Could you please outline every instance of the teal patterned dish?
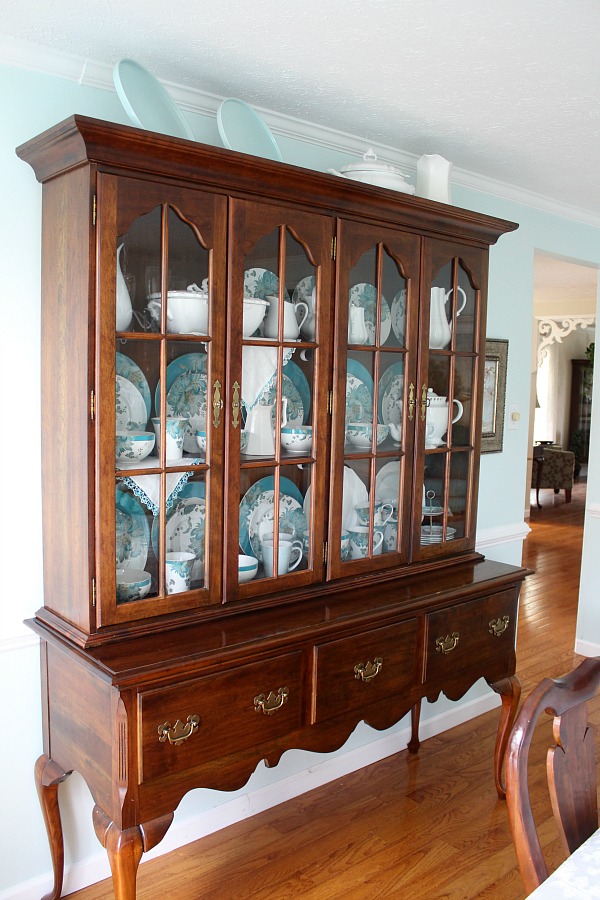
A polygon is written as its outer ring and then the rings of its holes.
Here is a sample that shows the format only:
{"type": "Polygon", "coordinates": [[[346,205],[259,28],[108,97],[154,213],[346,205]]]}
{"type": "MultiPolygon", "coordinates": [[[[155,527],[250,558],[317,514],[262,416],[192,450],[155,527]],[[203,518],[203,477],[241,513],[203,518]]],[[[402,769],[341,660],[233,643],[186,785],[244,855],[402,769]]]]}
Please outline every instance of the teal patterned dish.
{"type": "MultiPolygon", "coordinates": [[[[367,331],[367,339],[366,344],[374,345],[376,334],[377,302],[377,291],[374,285],[367,283],[360,283],[351,287],[349,293],[349,306],[363,307],[365,323],[367,331]]],[[[385,297],[381,294],[380,344],[385,344],[390,334],[392,323],[390,309],[385,297]]]]}
{"type": "Polygon", "coordinates": [[[348,357],[347,364],[346,393],[346,422],[359,423],[366,422],[371,423],[373,419],[373,379],[365,367],[354,359],[348,357]]]}
{"type": "Polygon", "coordinates": [[[244,297],[266,300],[268,296],[278,295],[279,289],[279,280],[276,274],[266,269],[260,268],[254,268],[244,271],[244,297]]]}
{"type": "Polygon", "coordinates": [[[115,432],[136,431],[144,431],[147,423],[147,415],[146,406],[140,392],[134,384],[124,377],[117,375],[115,389],[115,432]]]}
{"type": "Polygon", "coordinates": [[[116,375],[124,377],[136,387],[142,396],[146,406],[147,416],[147,420],[150,416],[151,412],[151,392],[146,378],[140,367],[132,360],[128,356],[116,351],[116,375]]]}
{"type": "Polygon", "coordinates": [[[404,362],[398,362],[386,369],[379,381],[378,400],[379,420],[387,425],[391,423],[399,426],[402,422],[403,388],[404,384],[404,362]]]}
{"type": "MultiPolygon", "coordinates": [[[[290,360],[284,365],[282,373],[282,391],[283,397],[287,398],[287,424],[291,427],[305,424],[309,418],[311,401],[310,387],[306,377],[298,365],[290,360]]],[[[273,385],[261,395],[261,401],[268,405],[275,404],[276,396],[276,387],[273,385]]]]}
{"type": "Polygon", "coordinates": [[[129,568],[118,568],[116,571],[116,595],[117,601],[124,602],[134,600],[141,599],[147,595],[151,586],[151,576],[148,572],[129,568]]]}
{"type": "MultiPolygon", "coordinates": [[[[195,434],[197,429],[203,430],[206,424],[207,353],[189,353],[175,359],[167,367],[166,377],[167,393],[167,415],[184,417],[189,420],[184,439],[184,450],[196,455],[198,450],[195,434]]],[[[156,415],[160,416],[160,381],[155,392],[155,403],[156,415]]]]}
{"type": "Polygon", "coordinates": [[[391,308],[391,315],[392,329],[400,345],[404,345],[406,316],[406,289],[402,289],[395,294],[391,308]]]}
{"type": "MultiPolygon", "coordinates": [[[[254,483],[248,490],[240,502],[239,513],[239,544],[244,553],[248,555],[257,556],[254,551],[249,532],[251,520],[259,505],[271,498],[271,508],[274,494],[274,476],[267,476],[254,483]]],[[[280,500],[286,495],[293,499],[301,509],[304,501],[302,493],[291,480],[280,476],[280,500]]],[[[306,527],[306,521],[300,532],[306,527]]],[[[294,504],[290,504],[292,508],[296,508],[294,504]]]]}
{"type": "Polygon", "coordinates": [[[155,434],[143,431],[127,431],[116,433],[115,442],[115,454],[116,460],[140,461],[147,457],[151,452],[155,444],[155,434]]]}
{"type": "Polygon", "coordinates": [[[117,485],[116,492],[116,567],[126,569],[130,568],[144,570],[147,560],[150,541],[150,529],[146,515],[140,502],[132,493],[123,490],[117,485]]]}

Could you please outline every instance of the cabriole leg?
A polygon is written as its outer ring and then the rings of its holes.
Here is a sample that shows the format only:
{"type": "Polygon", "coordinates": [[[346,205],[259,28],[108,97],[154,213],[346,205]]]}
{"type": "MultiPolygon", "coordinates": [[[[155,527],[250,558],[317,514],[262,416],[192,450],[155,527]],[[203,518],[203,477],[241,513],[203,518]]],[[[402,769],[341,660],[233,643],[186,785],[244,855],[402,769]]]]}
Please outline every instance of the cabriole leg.
{"type": "Polygon", "coordinates": [[[505,799],[506,795],[503,774],[503,768],[507,744],[517,711],[521,693],[521,685],[517,675],[512,676],[490,684],[493,690],[501,696],[502,706],[495,747],[494,764],[494,773],[497,792],[500,799],[505,799]]]}
{"type": "Polygon", "coordinates": [[[54,882],[52,891],[44,896],[41,900],[57,900],[61,896],[64,872],[64,847],[62,827],[58,799],[58,785],[71,773],[65,773],[47,755],[41,755],[37,761],[34,769],[36,787],[48,836],[53,868],[54,882]]]}
{"type": "Polygon", "coordinates": [[[411,737],[407,746],[410,753],[417,753],[420,746],[419,733],[419,729],[421,706],[421,701],[420,698],[411,709],[411,737]]]}
{"type": "Polygon", "coordinates": [[[121,830],[99,807],[95,806],[93,812],[93,824],[98,839],[107,852],[111,869],[115,900],[135,900],[137,872],[143,852],[150,850],[163,838],[173,819],[172,813],[146,823],[121,830]]]}

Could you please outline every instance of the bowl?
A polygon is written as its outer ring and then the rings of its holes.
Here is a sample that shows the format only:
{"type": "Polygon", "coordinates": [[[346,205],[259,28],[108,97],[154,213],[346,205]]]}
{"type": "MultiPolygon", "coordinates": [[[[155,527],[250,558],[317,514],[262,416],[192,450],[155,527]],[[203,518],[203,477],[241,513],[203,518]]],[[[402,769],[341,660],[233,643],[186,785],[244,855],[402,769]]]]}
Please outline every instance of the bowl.
{"type": "MultiPolygon", "coordinates": [[[[351,423],[346,426],[346,438],[349,443],[358,448],[363,449],[370,449],[372,444],[373,426],[369,423],[351,423]]],[[[377,424],[377,446],[385,440],[389,433],[389,426],[382,424],[377,424]]]]}
{"type": "Polygon", "coordinates": [[[281,428],[280,435],[281,447],[290,453],[305,454],[310,452],[312,444],[312,426],[298,426],[294,427],[286,426],[281,428]]]}
{"type": "Polygon", "coordinates": [[[118,601],[129,601],[143,598],[148,594],[151,584],[151,575],[146,571],[128,568],[128,569],[116,569],[116,595],[118,601]]]}
{"type": "Polygon", "coordinates": [[[147,457],[153,450],[155,443],[155,434],[143,431],[117,431],[115,439],[115,455],[117,460],[122,461],[140,461],[147,457]]]}
{"type": "Polygon", "coordinates": [[[244,583],[252,580],[256,576],[258,568],[258,560],[254,557],[246,555],[238,555],[238,579],[239,583],[244,583]]]}
{"type": "Polygon", "coordinates": [[[198,447],[203,454],[207,453],[206,452],[206,448],[207,444],[206,439],[206,431],[202,430],[196,430],[196,440],[198,447]]]}
{"type": "Polygon", "coordinates": [[[258,298],[244,298],[243,303],[243,337],[251,337],[263,321],[269,302],[258,298]]]}

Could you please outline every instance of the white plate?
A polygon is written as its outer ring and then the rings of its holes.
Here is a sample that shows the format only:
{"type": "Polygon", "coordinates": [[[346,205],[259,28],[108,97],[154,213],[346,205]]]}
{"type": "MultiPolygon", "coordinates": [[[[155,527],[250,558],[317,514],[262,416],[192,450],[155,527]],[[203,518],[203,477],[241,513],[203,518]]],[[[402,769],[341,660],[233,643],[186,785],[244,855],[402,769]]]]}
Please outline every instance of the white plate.
{"type": "Polygon", "coordinates": [[[115,403],[116,421],[116,431],[145,431],[148,419],[146,404],[142,395],[136,386],[122,375],[116,375],[116,399],[115,403]]]}
{"type": "Polygon", "coordinates": [[[217,112],[217,122],[219,133],[225,147],[229,149],[277,161],[283,160],[279,146],[265,122],[251,106],[236,98],[227,98],[221,104],[217,112]]]}
{"type": "Polygon", "coordinates": [[[132,59],[122,59],[113,68],[113,78],[116,90],[124,108],[133,124],[141,128],[178,137],[194,140],[194,134],[174,101],[160,82],[148,71],[132,59]]]}
{"type": "Polygon", "coordinates": [[[346,531],[358,523],[355,507],[356,505],[368,502],[368,492],[366,487],[356,472],[345,465],[343,479],[342,518],[342,531],[346,531]]]}
{"type": "Polygon", "coordinates": [[[400,463],[397,459],[392,461],[384,465],[378,472],[376,477],[375,494],[377,500],[398,500],[399,494],[400,470],[400,463]]]}

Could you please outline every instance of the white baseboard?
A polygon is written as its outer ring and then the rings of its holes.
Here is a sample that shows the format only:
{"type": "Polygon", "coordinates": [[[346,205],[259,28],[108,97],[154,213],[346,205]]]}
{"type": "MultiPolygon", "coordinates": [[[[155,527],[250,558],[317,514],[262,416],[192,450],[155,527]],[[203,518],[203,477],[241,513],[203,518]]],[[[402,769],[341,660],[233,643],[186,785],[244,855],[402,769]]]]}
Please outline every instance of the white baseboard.
{"type": "Polygon", "coordinates": [[[600,645],[597,643],[576,639],[575,646],[575,651],[576,653],[586,657],[595,657],[600,656],[600,645]]]}
{"type": "MultiPolygon", "coordinates": [[[[410,737],[410,730],[408,726],[345,753],[323,754],[322,760],[299,773],[224,803],[179,822],[177,818],[161,843],[144,856],[144,861],[157,857],[309,791],[329,782],[404,750],[410,737]]],[[[419,736],[423,741],[483,714],[498,706],[499,698],[491,690],[483,696],[455,705],[450,709],[422,721],[419,736]]],[[[94,855],[66,867],[63,894],[72,893],[110,876],[108,861],[103,850],[94,855]]],[[[45,875],[0,891],[0,900],[37,900],[51,888],[53,877],[49,872],[45,875]]],[[[493,779],[493,762],[490,758],[489,777],[493,779]]],[[[420,752],[427,753],[426,745],[420,752]]]]}

